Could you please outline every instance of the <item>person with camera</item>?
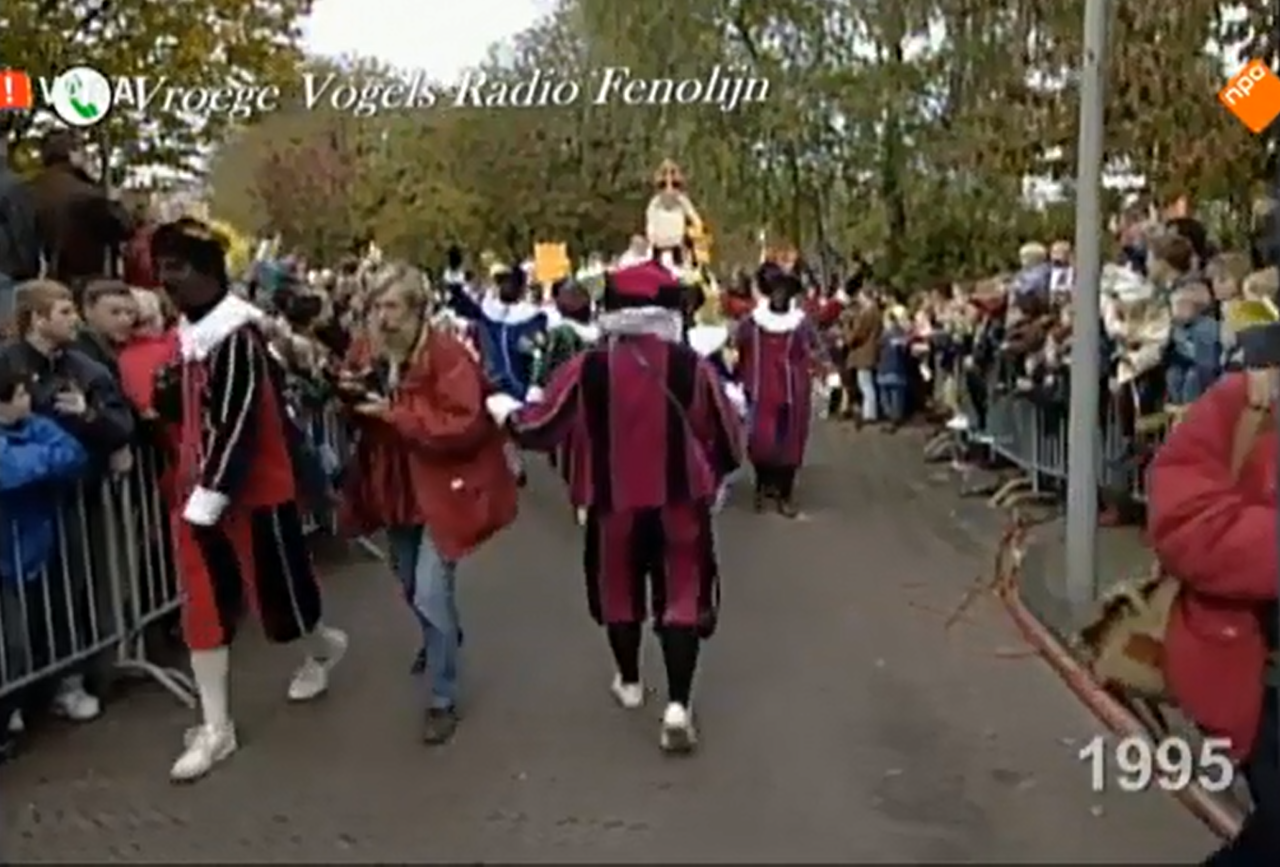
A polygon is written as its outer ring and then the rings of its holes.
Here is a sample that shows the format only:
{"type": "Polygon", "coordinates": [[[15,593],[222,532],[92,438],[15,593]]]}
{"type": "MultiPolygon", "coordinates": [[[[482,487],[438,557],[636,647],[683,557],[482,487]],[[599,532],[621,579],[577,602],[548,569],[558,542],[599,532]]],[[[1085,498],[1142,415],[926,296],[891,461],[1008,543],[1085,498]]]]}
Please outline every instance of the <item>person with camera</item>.
{"type": "Polygon", "coordinates": [[[229,647],[244,607],[256,609],[268,639],[279,644],[303,639],[307,653],[288,686],[288,699],[299,703],[326,693],[332,670],[346,653],[348,637],[322,621],[322,598],[307,548],[299,499],[303,470],[298,463],[303,448],[284,401],[282,375],[261,328],[265,313],[231,293],[223,244],[206,225],[188,218],[157,227],[151,244],[159,278],[182,315],[178,329],[179,359],[162,373],[153,398],[158,414],[178,427],[179,455],[176,476],[183,489],[171,504],[175,554],[184,591],[183,624],[202,716],[201,724],[186,733],[183,750],[171,769],[171,780],[183,782],[201,778],[238,749],[229,703],[229,647]]]}
{"type": "Polygon", "coordinates": [[[504,436],[485,410],[486,380],[479,363],[456,337],[430,327],[427,314],[427,283],[422,271],[394,264],[373,277],[369,296],[369,332],[355,344],[336,385],[356,430],[354,453],[344,476],[345,525],[362,536],[385,528],[389,539],[393,569],[420,630],[429,691],[422,729],[423,742],[440,745],[451,739],[458,725],[460,628],[455,576],[459,561],[516,518],[517,485],[504,456],[504,436]]]}

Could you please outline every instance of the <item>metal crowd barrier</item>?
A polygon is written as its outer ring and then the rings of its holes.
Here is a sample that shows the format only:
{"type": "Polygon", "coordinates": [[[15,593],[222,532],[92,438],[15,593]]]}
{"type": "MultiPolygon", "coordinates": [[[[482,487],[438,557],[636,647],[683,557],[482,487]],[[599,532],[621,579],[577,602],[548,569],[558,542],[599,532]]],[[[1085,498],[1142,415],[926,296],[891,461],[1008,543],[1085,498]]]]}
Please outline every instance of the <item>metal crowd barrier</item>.
{"type": "MultiPolygon", "coordinates": [[[[177,623],[182,597],[171,545],[168,508],[162,496],[158,455],[138,447],[134,468],[127,474],[77,486],[54,514],[54,547],[47,562],[34,572],[27,569],[17,525],[0,513],[0,531],[10,533],[10,555],[0,569],[0,726],[17,710],[27,689],[102,665],[151,677],[189,707],[196,704],[195,686],[186,672],[156,663],[148,656],[147,639],[165,619],[177,623]]],[[[310,419],[307,428],[325,460],[341,461],[347,450],[344,425],[328,410],[310,419]]],[[[307,517],[307,530],[337,532],[335,508],[307,517]]],[[[382,555],[368,540],[358,540],[371,554],[382,555]]]]}
{"type": "MultiPolygon", "coordinates": [[[[998,489],[991,499],[997,505],[1011,505],[1010,499],[1054,499],[1064,493],[1067,479],[1068,415],[1064,401],[1046,402],[1033,390],[1019,390],[1017,378],[997,368],[978,375],[964,356],[945,366],[933,366],[934,402],[952,413],[952,423],[925,448],[934,458],[951,454],[958,469],[965,463],[960,456],[978,452],[1019,469],[1020,475],[998,489]]],[[[1166,433],[1174,415],[1163,408],[1155,412],[1145,411],[1137,385],[1130,383],[1111,390],[1102,408],[1098,473],[1100,493],[1115,501],[1146,502],[1145,458],[1166,433]]]]}

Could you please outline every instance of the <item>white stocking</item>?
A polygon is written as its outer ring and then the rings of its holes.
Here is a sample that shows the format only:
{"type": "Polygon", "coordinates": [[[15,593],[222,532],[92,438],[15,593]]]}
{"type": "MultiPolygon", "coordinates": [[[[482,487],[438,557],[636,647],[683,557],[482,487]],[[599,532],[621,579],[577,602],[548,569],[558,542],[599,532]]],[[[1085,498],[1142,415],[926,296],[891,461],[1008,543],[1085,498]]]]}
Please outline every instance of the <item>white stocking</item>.
{"type": "Polygon", "coordinates": [[[230,723],[229,708],[229,685],[230,663],[229,648],[223,647],[214,650],[191,651],[191,667],[198,691],[204,723],[212,727],[223,727],[230,723]]]}

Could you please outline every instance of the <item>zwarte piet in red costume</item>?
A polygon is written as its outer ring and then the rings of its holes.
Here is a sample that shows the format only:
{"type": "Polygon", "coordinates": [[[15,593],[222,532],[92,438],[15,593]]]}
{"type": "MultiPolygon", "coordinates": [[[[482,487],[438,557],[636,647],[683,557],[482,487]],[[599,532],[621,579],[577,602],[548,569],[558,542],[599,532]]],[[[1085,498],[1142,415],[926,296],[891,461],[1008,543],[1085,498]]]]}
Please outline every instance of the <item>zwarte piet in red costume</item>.
{"type": "Polygon", "coordinates": [[[574,502],[587,506],[584,552],[588,607],[595,620],[605,626],[617,669],[611,691],[623,707],[638,708],[644,700],[639,664],[643,623],[651,616],[659,636],[667,670],[668,702],[660,729],[663,749],[683,753],[697,742],[691,711],[692,688],[701,642],[713,633],[717,624],[720,576],[714,548],[712,504],[720,484],[742,461],[742,430],[712,367],[682,341],[684,292],[667,269],[654,261],[613,272],[607,280],[598,323],[603,339],[554,371],[541,402],[522,407],[508,395],[491,396],[488,406],[523,446],[548,452],[571,440],[586,471],[575,479],[574,502]]]}
{"type": "Polygon", "coordinates": [[[179,456],[172,516],[175,551],[185,597],[183,623],[202,712],[202,723],[186,733],[183,751],[170,772],[175,782],[198,779],[238,749],[228,701],[229,645],[244,609],[256,609],[268,638],[278,643],[306,639],[308,653],[287,689],[290,701],[306,701],[327,691],[330,671],[346,650],[346,634],[322,625],[320,594],[304,537],[294,456],[303,453],[283,399],[280,370],[270,354],[262,328],[265,318],[260,310],[229,292],[223,246],[206,225],[185,219],[156,228],[150,247],[159,278],[182,313],[178,331],[179,357],[157,386],[156,407],[178,424],[179,456]]]}

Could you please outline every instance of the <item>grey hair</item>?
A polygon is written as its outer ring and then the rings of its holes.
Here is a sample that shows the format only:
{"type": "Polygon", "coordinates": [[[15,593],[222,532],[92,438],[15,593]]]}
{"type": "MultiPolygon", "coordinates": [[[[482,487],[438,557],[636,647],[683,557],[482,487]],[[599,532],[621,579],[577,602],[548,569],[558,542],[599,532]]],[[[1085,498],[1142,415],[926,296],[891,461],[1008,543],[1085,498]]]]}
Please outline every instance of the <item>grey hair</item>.
{"type": "Polygon", "coordinates": [[[390,291],[399,292],[413,304],[425,310],[431,299],[431,283],[427,274],[421,269],[403,262],[390,262],[383,265],[370,274],[366,282],[368,299],[376,298],[390,291]]]}

